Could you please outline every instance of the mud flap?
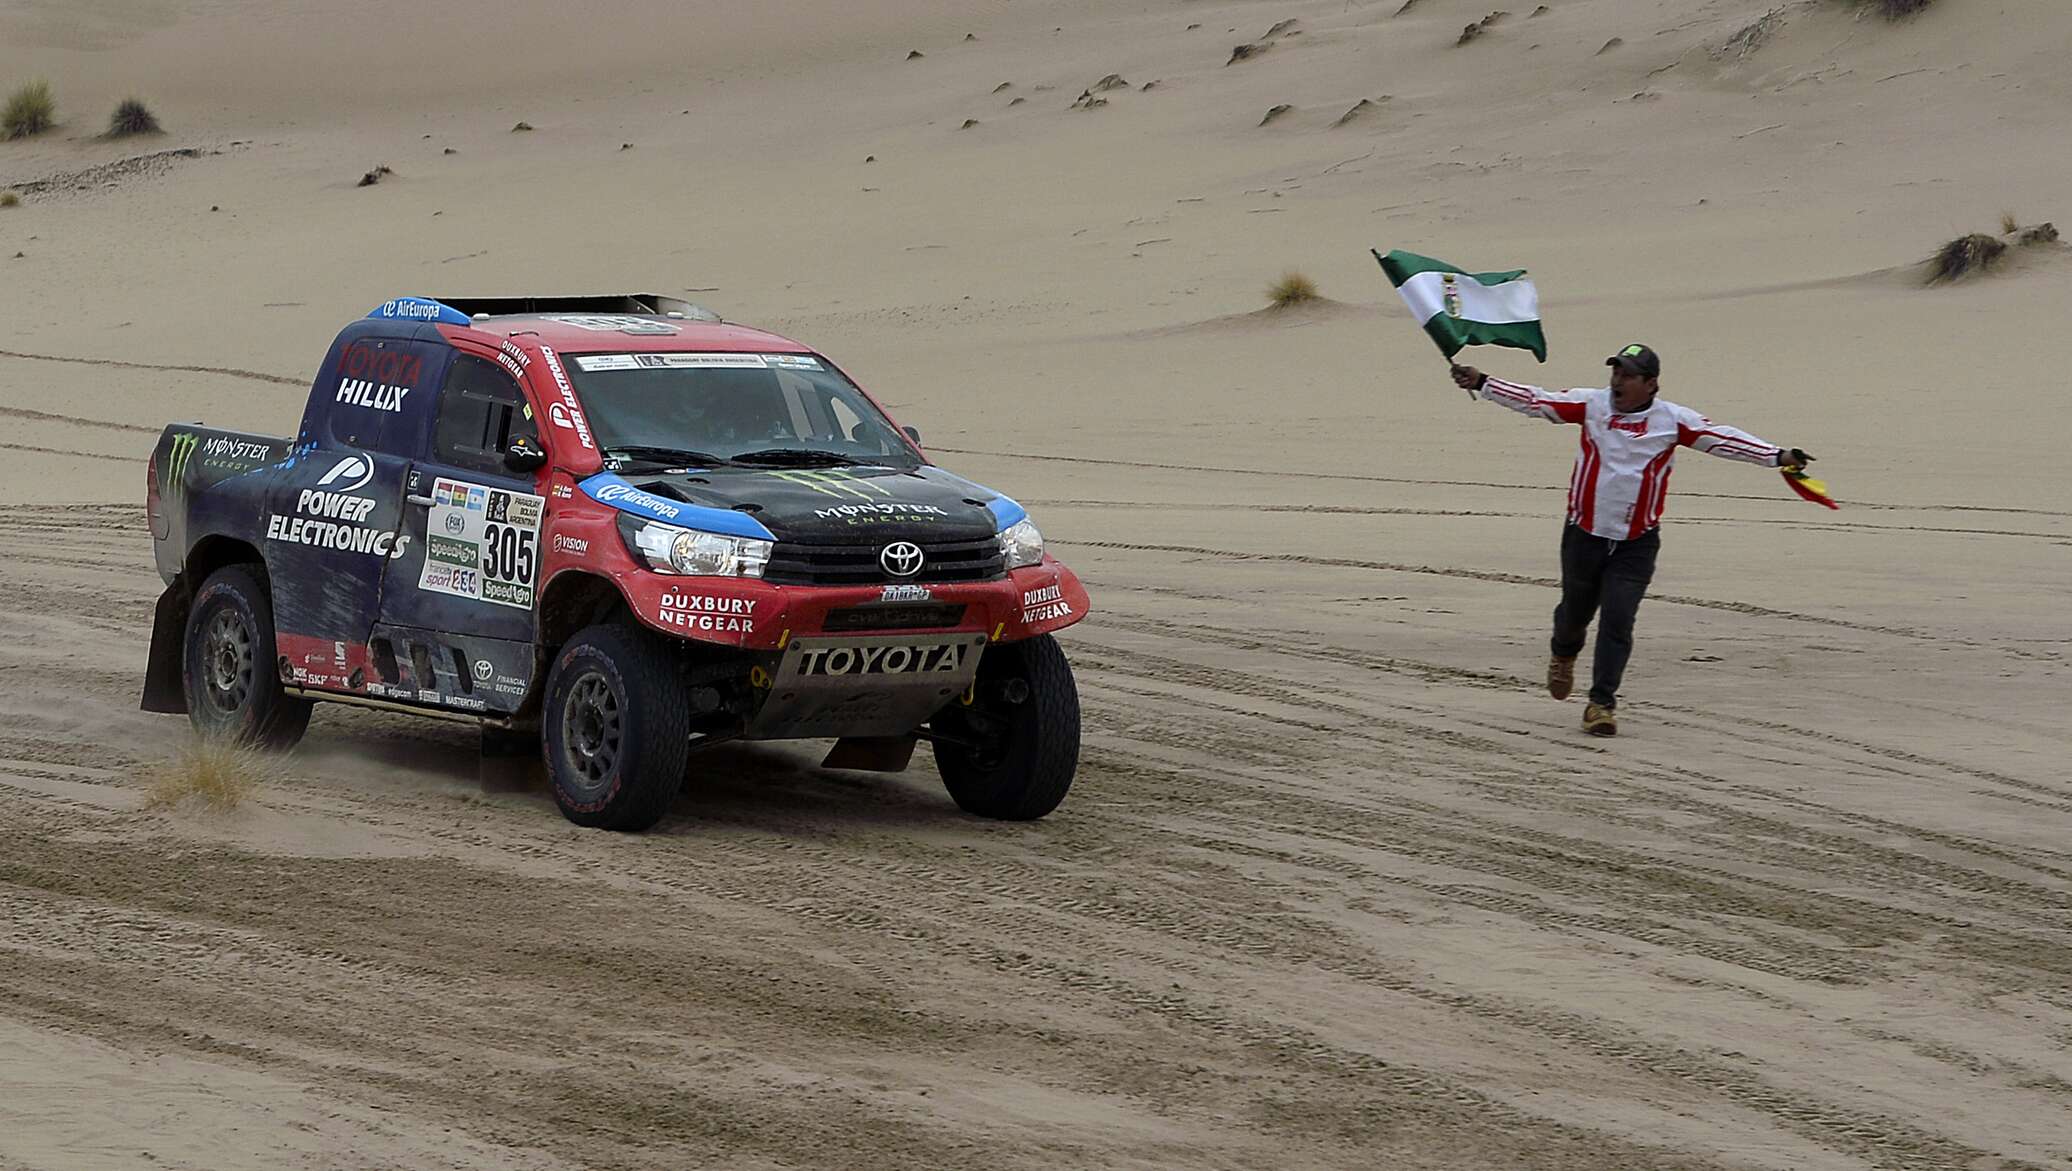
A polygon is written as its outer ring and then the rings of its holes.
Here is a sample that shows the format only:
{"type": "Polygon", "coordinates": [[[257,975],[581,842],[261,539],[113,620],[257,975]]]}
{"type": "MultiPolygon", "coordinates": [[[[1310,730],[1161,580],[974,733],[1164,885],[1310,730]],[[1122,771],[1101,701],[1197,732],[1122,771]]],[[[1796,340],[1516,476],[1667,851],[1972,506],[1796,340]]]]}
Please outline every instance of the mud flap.
{"type": "Polygon", "coordinates": [[[507,730],[484,724],[481,733],[478,776],[480,791],[486,794],[527,792],[546,787],[546,773],[539,734],[507,730]]]}
{"type": "Polygon", "coordinates": [[[186,622],[191,601],[184,579],[178,579],[164,591],[157,603],[140,707],[142,711],[182,715],[188,711],[184,688],[183,665],[186,622]]]}
{"type": "Polygon", "coordinates": [[[845,737],[838,740],[821,763],[819,767],[881,772],[902,772],[908,767],[917,739],[913,734],[899,736],[879,737],[845,737]]]}

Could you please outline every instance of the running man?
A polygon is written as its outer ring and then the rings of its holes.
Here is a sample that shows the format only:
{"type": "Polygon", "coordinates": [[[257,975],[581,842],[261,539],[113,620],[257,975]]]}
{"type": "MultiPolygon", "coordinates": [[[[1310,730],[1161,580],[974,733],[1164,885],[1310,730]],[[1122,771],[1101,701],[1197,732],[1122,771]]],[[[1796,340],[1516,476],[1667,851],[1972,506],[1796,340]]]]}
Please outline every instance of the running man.
{"type": "Polygon", "coordinates": [[[1455,384],[1482,399],[1555,423],[1581,426],[1580,451],[1571,480],[1561,551],[1563,596],[1554,613],[1547,686],[1552,697],[1563,701],[1572,693],[1575,664],[1594,616],[1599,622],[1591,684],[1582,727],[1594,735],[1615,736],[1617,695],[1631,651],[1635,615],[1653,575],[1660,543],[1659,526],[1675,454],[1680,446],[1764,467],[1801,469],[1814,458],[1798,448],[1784,449],[1735,428],[1715,423],[1689,408],[1658,398],[1661,361],[1653,349],[1634,343],[1608,359],[1609,387],[1555,391],[1505,381],[1456,363],[1451,369],[1455,384]]]}

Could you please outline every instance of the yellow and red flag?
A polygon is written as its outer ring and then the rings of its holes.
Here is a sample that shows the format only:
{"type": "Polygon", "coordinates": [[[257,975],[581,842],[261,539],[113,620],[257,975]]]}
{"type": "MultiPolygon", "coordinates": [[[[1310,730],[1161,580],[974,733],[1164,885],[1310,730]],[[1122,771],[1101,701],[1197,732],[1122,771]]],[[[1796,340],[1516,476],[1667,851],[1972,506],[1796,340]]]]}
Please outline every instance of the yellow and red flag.
{"type": "Polygon", "coordinates": [[[1829,494],[1827,486],[1824,481],[1812,477],[1801,469],[1785,468],[1780,470],[1786,482],[1796,494],[1805,499],[1831,509],[1839,510],[1839,505],[1829,494]]]}

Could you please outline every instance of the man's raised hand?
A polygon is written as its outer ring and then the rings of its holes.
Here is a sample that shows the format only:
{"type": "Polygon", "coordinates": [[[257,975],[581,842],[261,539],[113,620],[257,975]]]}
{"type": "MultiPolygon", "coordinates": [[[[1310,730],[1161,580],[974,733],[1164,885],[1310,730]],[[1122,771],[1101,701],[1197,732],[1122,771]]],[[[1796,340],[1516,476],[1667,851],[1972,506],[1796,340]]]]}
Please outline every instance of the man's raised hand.
{"type": "Polygon", "coordinates": [[[1451,374],[1457,386],[1465,390],[1479,390],[1488,377],[1475,368],[1454,363],[1451,367],[1451,374]]]}
{"type": "Polygon", "coordinates": [[[1815,457],[1798,448],[1789,448],[1780,454],[1778,467],[1795,471],[1804,469],[1805,465],[1813,462],[1815,457]]]}

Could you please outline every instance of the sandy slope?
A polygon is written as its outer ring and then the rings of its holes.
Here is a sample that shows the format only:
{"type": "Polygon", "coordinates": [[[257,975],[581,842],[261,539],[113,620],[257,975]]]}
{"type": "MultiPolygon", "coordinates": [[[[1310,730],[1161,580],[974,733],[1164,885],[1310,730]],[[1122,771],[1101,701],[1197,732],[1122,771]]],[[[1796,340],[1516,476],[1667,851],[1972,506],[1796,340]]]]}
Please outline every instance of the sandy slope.
{"type": "Polygon", "coordinates": [[[2066,778],[2072,488],[2055,455],[2072,261],[2041,249],[2000,279],[1924,292],[1904,267],[1956,232],[2054,216],[2072,177],[2072,14],[2052,0],[1951,0],[1899,27],[1820,4],[1727,0],[1565,0],[1452,46],[1486,1],[1038,3],[560,5],[0,1],[0,79],[52,77],[64,132],[0,148],[0,186],[35,186],[0,218],[0,634],[0,1166],[2015,1167],[2072,1167],[2072,784],[2066,778]],[[1080,787],[1049,822],[1008,828],[959,817],[922,767],[897,780],[815,771],[807,748],[723,751],[656,835],[632,840],[573,830],[542,796],[480,796],[465,733],[362,713],[322,712],[289,777],[233,817],[143,812],[140,774],[184,728],[133,710],[155,582],[140,522],[142,454],[168,418],[289,430],[311,365],[341,321],[396,293],[638,288],[689,294],[835,354],[959,469],[1021,498],[1095,590],[1097,613],[1069,636],[1089,721],[1080,787]],[[1816,511],[1755,468],[1684,458],[1617,742],[1582,738],[1576,709],[1535,695],[1571,436],[1463,400],[1373,269],[1370,245],[1536,272],[1555,359],[1478,358],[1513,376],[1592,382],[1599,354],[1639,337],[1665,352],[1669,396],[1817,455],[1848,509],[1816,511]],[[173,130],[145,145],[92,141],[101,113],[134,88],[173,130]],[[1260,289],[1290,265],[1313,274],[1337,303],[1262,316],[1260,289]],[[1099,109],[1068,108],[1107,73],[1128,79],[1099,109]],[[1290,17],[1265,53],[1223,62],[1290,17]]]}

